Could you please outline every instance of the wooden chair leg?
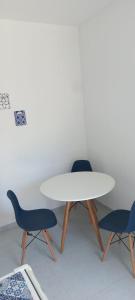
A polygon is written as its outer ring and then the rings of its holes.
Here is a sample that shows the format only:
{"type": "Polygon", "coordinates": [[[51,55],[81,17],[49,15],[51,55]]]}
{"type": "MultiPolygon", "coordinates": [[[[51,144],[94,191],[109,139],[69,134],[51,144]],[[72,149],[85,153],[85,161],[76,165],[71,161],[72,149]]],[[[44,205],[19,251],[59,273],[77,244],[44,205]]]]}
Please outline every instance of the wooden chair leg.
{"type": "Polygon", "coordinates": [[[53,247],[51,245],[50,240],[48,234],[47,232],[46,234],[46,230],[42,230],[43,236],[45,240],[46,241],[50,252],[54,261],[56,261],[57,260],[54,253],[53,247]]]}
{"type": "Polygon", "coordinates": [[[64,215],[63,228],[61,242],[61,252],[65,251],[64,250],[64,245],[66,237],[67,229],[68,228],[69,216],[71,204],[72,203],[68,202],[66,204],[64,215]]]}
{"type": "Polygon", "coordinates": [[[102,260],[103,262],[106,257],[110,247],[111,242],[115,234],[113,233],[112,232],[109,236],[107,244],[105,249],[103,253],[102,260]]]}
{"type": "Polygon", "coordinates": [[[93,210],[93,207],[91,201],[88,200],[86,201],[89,213],[90,220],[92,220],[92,222],[97,238],[98,241],[102,252],[103,250],[104,252],[104,249],[101,236],[100,234],[100,230],[99,230],[97,218],[96,214],[93,210]]]}
{"type": "Polygon", "coordinates": [[[24,259],[26,250],[26,246],[27,238],[28,238],[27,231],[25,231],[23,232],[22,241],[22,245],[21,243],[22,251],[21,264],[21,266],[24,262],[24,259]]]}
{"type": "Polygon", "coordinates": [[[132,272],[134,278],[135,276],[135,259],[134,255],[133,242],[132,236],[133,235],[129,234],[129,240],[130,254],[131,258],[132,272]]]}
{"type": "Polygon", "coordinates": [[[48,234],[48,239],[51,241],[53,241],[52,237],[49,231],[47,229],[46,232],[47,236],[48,234]]]}

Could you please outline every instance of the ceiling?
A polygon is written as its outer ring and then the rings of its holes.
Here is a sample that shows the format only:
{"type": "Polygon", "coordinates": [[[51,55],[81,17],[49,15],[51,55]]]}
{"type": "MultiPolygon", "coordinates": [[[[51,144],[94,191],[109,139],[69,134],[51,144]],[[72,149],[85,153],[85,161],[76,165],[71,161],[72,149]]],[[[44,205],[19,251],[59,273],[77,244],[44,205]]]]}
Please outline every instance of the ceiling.
{"type": "Polygon", "coordinates": [[[83,22],[98,12],[102,8],[112,2],[112,0],[0,0],[0,18],[9,19],[20,20],[34,22],[41,22],[54,24],[67,25],[77,25],[83,22]]]}

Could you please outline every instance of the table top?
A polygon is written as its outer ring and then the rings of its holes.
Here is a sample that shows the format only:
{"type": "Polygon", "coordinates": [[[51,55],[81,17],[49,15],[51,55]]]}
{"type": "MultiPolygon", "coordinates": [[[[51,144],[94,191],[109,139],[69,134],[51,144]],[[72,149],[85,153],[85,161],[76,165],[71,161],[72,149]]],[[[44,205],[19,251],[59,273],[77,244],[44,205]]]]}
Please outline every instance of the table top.
{"type": "Polygon", "coordinates": [[[52,177],[46,181],[41,184],[40,190],[43,195],[53,200],[62,201],[83,201],[85,200],[97,198],[102,196],[108,193],[114,188],[115,184],[115,180],[110,176],[106,174],[97,172],[73,172],[71,173],[67,173],[53,177],[52,177]]]}

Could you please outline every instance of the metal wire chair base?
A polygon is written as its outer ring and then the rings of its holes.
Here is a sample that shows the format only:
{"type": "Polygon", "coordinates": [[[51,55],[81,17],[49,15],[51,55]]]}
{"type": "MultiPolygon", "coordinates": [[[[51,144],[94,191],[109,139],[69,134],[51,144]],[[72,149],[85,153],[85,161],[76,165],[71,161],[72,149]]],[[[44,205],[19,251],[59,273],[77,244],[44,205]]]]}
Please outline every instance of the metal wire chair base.
{"type": "MultiPolygon", "coordinates": [[[[129,252],[130,252],[130,249],[129,248],[123,240],[129,237],[128,236],[128,235],[122,238],[121,235],[123,234],[118,235],[120,234],[115,233],[113,237],[112,241],[110,245],[111,245],[118,242],[122,242],[125,247],[126,247],[129,252]],[[113,240],[116,235],[118,238],[116,241],[113,241],[113,240]]],[[[133,247],[135,243],[135,235],[133,235],[134,242],[133,243],[133,247]]]]}
{"type": "Polygon", "coordinates": [[[46,244],[47,244],[47,242],[39,238],[38,235],[40,234],[41,230],[35,235],[29,232],[27,232],[28,237],[29,236],[32,237],[31,241],[26,245],[26,249],[35,239],[37,239],[46,244]]]}

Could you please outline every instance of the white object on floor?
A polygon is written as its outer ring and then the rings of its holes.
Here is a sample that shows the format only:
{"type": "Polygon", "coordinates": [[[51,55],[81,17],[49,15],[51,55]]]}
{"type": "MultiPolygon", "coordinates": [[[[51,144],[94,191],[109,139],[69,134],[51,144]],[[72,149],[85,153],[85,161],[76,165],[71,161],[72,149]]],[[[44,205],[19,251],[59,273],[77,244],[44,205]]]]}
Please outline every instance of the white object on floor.
{"type": "Polygon", "coordinates": [[[73,201],[71,202],[80,201],[94,199],[102,196],[108,193],[114,188],[115,184],[115,180],[110,176],[106,174],[97,172],[74,172],[72,173],[68,173],[60,175],[53,177],[42,183],[40,190],[42,194],[53,200],[62,201],[73,201]]]}
{"type": "MultiPolygon", "coordinates": [[[[14,270],[12,273],[8,274],[0,279],[0,283],[4,280],[11,277],[12,276],[16,274],[21,273],[23,277],[24,278],[29,291],[31,295],[33,300],[48,300],[48,299],[43,292],[32,270],[30,266],[28,265],[24,265],[14,270]]],[[[15,298],[16,300],[16,295],[15,298]]]]}

